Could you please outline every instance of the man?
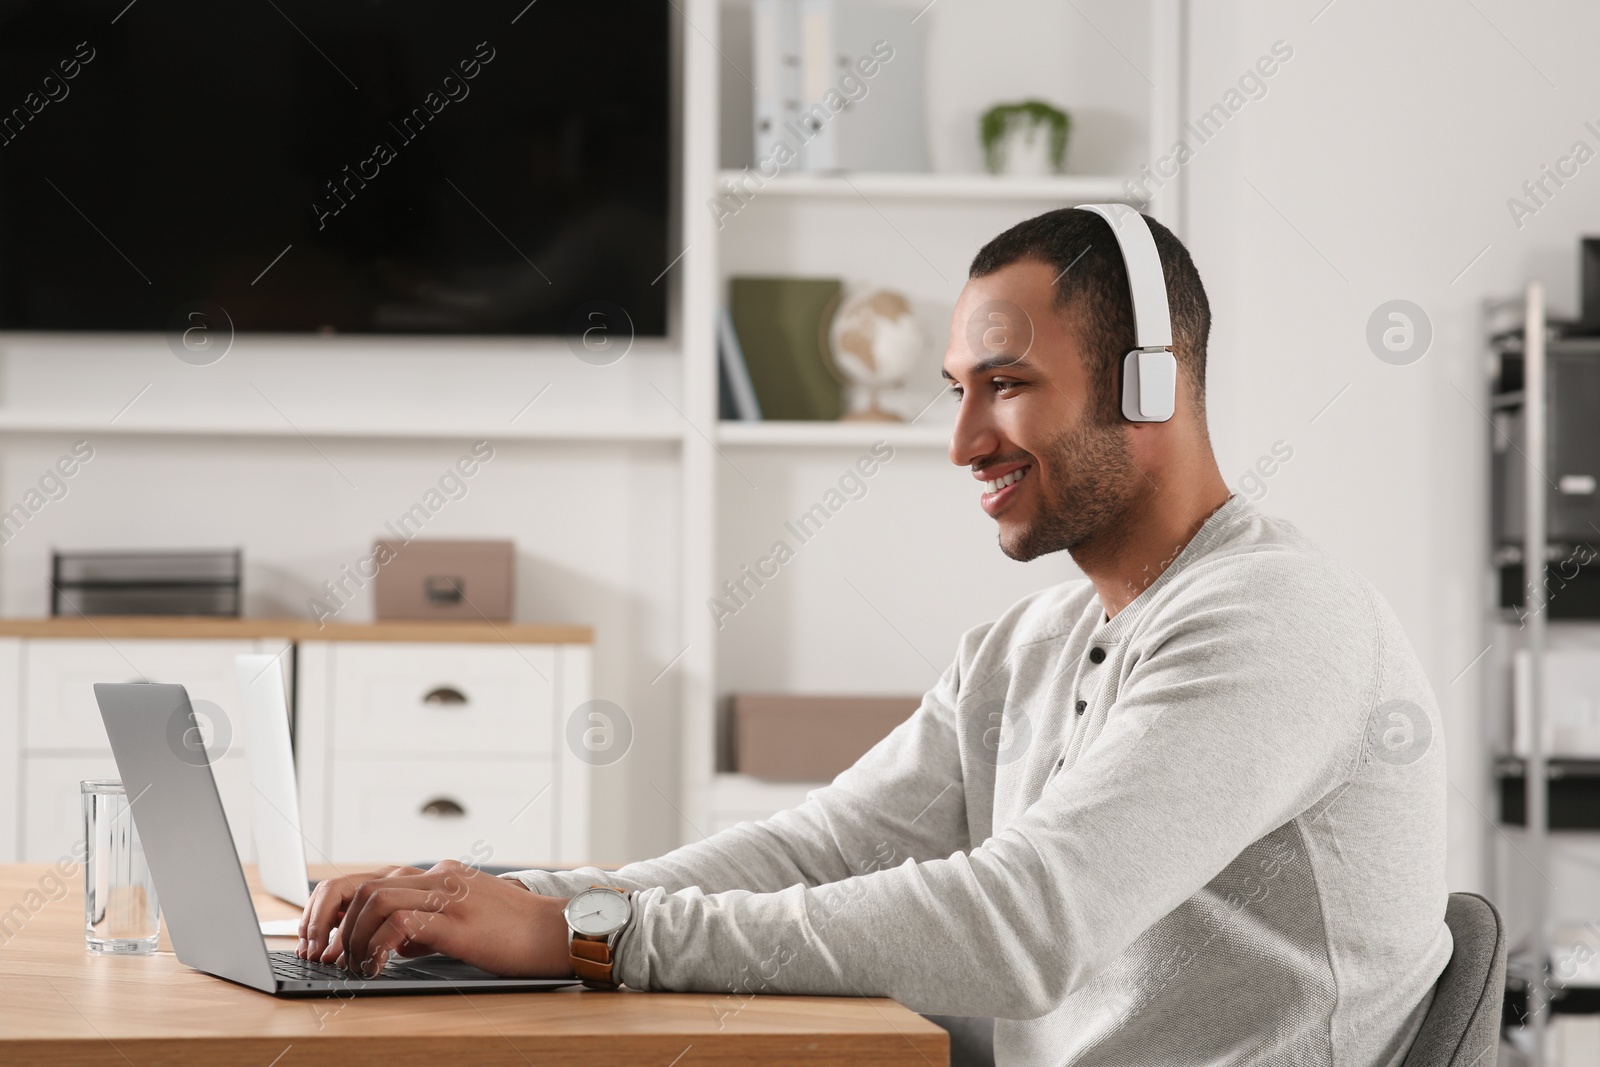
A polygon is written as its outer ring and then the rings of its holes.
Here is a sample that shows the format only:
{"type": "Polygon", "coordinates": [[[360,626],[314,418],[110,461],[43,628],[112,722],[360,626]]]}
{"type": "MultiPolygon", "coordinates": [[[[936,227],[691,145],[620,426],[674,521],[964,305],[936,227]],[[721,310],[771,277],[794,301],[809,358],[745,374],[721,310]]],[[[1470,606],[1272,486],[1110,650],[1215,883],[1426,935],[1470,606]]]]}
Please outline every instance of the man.
{"type": "Polygon", "coordinates": [[[504,974],[572,975],[564,903],[597,882],[632,892],[608,951],[614,978],[638,989],[885,995],[923,1012],[993,1017],[999,1064],[1399,1064],[1409,1047],[1452,949],[1444,915],[1444,754],[1435,698],[1393,614],[1370,587],[1285,524],[1229,493],[1211,453],[1203,408],[1209,304],[1188,252],[1166,228],[1149,221],[1164,272],[1178,369],[1175,412],[1167,422],[1129,422],[1119,409],[1121,358],[1135,343],[1128,274],[1108,222],[1085,210],[1059,210],[1017,225],[979,251],[955,311],[944,370],[960,400],[950,457],[973,472],[1005,553],[1020,560],[1066,549],[1089,580],[1042,590],[962,639],[954,663],[910,720],[799,807],[615,872],[523,873],[499,881],[447,864],[428,872],[396,868],[324,882],[305,912],[302,955],[378,967],[390,955],[443,951],[504,974]]]}

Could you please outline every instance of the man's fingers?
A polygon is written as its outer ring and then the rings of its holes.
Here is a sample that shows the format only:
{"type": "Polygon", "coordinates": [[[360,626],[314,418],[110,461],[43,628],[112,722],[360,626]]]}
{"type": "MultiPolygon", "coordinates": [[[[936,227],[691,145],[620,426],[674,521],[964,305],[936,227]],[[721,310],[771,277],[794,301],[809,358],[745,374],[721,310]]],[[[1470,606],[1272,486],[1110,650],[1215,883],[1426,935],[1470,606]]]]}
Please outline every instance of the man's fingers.
{"type": "Polygon", "coordinates": [[[335,927],[328,939],[325,947],[319,955],[311,958],[317,958],[320,962],[337,964],[343,954],[339,928],[335,927]]]}
{"type": "Polygon", "coordinates": [[[391,917],[397,913],[433,916],[449,902],[444,895],[427,888],[396,885],[400,878],[379,883],[360,903],[359,912],[354,904],[346,917],[346,924],[341,926],[342,943],[348,966],[357,969],[375,954],[369,943],[378,930],[388,924],[391,917]]]}
{"type": "Polygon", "coordinates": [[[376,871],[345,875],[320,882],[312,894],[303,912],[299,930],[300,941],[296,952],[305,958],[316,958],[323,954],[331,934],[338,924],[349,901],[359,886],[369,881],[398,874],[421,874],[420,870],[412,867],[388,866],[376,871]]]}
{"type": "Polygon", "coordinates": [[[328,944],[329,935],[336,929],[350,895],[358,883],[355,875],[322,881],[314,891],[303,912],[300,932],[306,958],[316,958],[328,944]]]}
{"type": "Polygon", "coordinates": [[[352,957],[355,962],[355,968],[368,977],[373,977],[380,971],[391,955],[416,956],[442,950],[439,946],[447,937],[456,920],[442,913],[429,910],[402,910],[391,911],[373,932],[363,952],[352,957]]]}
{"type": "Polygon", "coordinates": [[[298,933],[302,944],[296,950],[308,958],[316,957],[326,945],[326,939],[341,913],[349,892],[354,890],[356,875],[322,880],[313,891],[303,911],[298,933]]]}
{"type": "MultiPolygon", "coordinates": [[[[353,935],[375,895],[393,890],[416,890],[424,893],[424,899],[418,899],[409,906],[438,910],[451,901],[462,899],[466,890],[464,877],[457,871],[417,871],[413,868],[398,869],[406,872],[368,880],[357,886],[348,901],[338,927],[348,966],[354,967],[361,962],[360,955],[351,951],[353,935]]],[[[388,913],[382,910],[362,928],[369,931],[377,926],[388,913]]]]}

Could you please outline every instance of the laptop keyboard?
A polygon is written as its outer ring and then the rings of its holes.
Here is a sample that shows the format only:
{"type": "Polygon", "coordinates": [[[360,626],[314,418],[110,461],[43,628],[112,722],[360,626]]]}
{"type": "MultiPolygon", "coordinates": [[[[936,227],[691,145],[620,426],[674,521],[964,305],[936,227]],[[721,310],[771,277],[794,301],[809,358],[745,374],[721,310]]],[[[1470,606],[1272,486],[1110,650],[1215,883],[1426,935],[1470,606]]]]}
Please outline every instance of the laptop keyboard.
{"type": "Polygon", "coordinates": [[[270,951],[269,955],[274,974],[277,978],[294,981],[338,981],[342,982],[376,980],[417,980],[420,976],[392,966],[387,966],[372,980],[338,966],[301,958],[290,951],[270,951]]]}

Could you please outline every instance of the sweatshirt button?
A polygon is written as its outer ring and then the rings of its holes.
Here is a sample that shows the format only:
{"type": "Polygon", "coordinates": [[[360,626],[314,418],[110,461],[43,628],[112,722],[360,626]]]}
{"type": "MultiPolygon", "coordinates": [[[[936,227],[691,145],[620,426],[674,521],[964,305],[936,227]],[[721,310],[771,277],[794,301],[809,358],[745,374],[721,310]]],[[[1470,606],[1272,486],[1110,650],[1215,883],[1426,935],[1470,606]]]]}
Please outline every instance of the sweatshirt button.
{"type": "Polygon", "coordinates": [[[1103,648],[1095,647],[1090,651],[1089,656],[1092,663],[1099,664],[1105,659],[1106,654],[1103,648]]]}
{"type": "Polygon", "coordinates": [[[1064,765],[1064,757],[1058,759],[1057,769],[1061,769],[1064,765]]]}
{"type": "Polygon", "coordinates": [[[1087,704],[1085,700],[1078,700],[1075,705],[1076,712],[1081,715],[1086,709],[1087,704]]]}

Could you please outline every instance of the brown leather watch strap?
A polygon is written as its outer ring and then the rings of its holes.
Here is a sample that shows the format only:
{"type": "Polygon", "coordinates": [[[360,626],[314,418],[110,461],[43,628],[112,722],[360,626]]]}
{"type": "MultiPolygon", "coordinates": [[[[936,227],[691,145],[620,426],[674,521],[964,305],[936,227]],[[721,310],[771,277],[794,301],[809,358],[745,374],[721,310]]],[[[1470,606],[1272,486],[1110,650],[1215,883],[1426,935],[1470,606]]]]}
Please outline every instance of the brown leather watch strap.
{"type": "Polygon", "coordinates": [[[570,946],[570,958],[576,975],[592,988],[615,989],[617,984],[613,976],[613,959],[611,947],[606,941],[587,938],[580,935],[573,935],[570,946]]]}

